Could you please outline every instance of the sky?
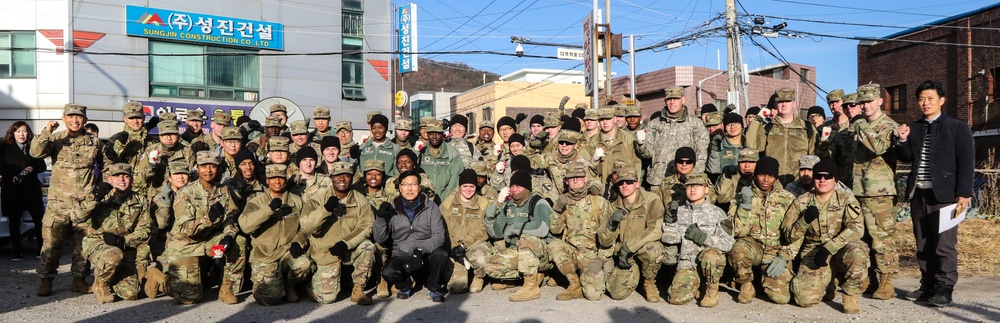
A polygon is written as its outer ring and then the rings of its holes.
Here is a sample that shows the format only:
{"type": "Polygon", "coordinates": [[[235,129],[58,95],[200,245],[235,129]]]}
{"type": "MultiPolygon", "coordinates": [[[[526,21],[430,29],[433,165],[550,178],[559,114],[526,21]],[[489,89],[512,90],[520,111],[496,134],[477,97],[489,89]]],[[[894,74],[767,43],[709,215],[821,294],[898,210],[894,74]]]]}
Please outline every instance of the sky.
{"type": "MultiPolygon", "coordinates": [[[[799,37],[752,38],[778,56],[783,56],[787,61],[816,67],[817,83],[822,90],[844,89],[850,94],[857,86],[857,40],[837,37],[881,37],[991,5],[993,1],[902,1],[898,0],[868,1],[847,0],[832,2],[820,0],[746,0],[736,2],[741,24],[752,25],[752,15],[766,15],[764,27],[787,22],[786,32],[798,33],[799,37]],[[828,35],[833,37],[807,36],[800,32],[828,35]]],[[[514,53],[516,45],[509,40],[513,36],[528,37],[531,41],[578,45],[582,44],[582,20],[592,9],[592,0],[434,0],[418,1],[418,52],[447,52],[482,50],[514,53]]],[[[628,35],[636,35],[635,46],[641,48],[690,34],[699,30],[724,25],[725,0],[611,0],[611,27],[613,32],[624,34],[626,50],[628,35]]],[[[726,40],[724,34],[698,37],[673,50],[648,50],[635,54],[636,73],[640,74],[674,66],[697,66],[715,68],[726,66],[726,40]]],[[[441,61],[462,62],[474,68],[504,75],[523,68],[583,69],[580,61],[494,55],[434,54],[420,57],[441,61]]],[[[781,63],[777,59],[753,43],[747,35],[742,38],[744,62],[751,69],[781,63]]],[[[556,47],[524,45],[526,55],[556,56],[556,47]]],[[[629,75],[628,54],[621,61],[614,60],[611,67],[617,76],[629,75]]],[[[824,92],[818,91],[818,103],[825,100],[824,92]]],[[[603,12],[604,0],[598,0],[603,12]]]]}

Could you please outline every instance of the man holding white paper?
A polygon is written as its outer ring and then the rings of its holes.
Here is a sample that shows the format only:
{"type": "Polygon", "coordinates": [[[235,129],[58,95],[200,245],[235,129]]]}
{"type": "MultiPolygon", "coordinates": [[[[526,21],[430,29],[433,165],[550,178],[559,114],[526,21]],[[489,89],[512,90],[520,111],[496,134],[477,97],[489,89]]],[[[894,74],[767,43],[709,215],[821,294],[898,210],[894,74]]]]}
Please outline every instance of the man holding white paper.
{"type": "Polygon", "coordinates": [[[975,152],[971,129],[965,122],[945,114],[941,109],[945,102],[944,86],[938,82],[926,81],[917,87],[916,94],[923,117],[907,125],[900,125],[897,130],[899,141],[895,147],[899,161],[913,163],[907,182],[907,197],[911,199],[914,235],[916,239],[917,257],[922,276],[920,289],[904,295],[908,299],[938,307],[946,307],[952,305],[952,292],[958,278],[957,267],[958,252],[956,247],[958,238],[957,226],[939,233],[939,226],[947,224],[941,222],[940,213],[955,206],[955,214],[961,215],[970,205],[975,162],[975,152]]]}

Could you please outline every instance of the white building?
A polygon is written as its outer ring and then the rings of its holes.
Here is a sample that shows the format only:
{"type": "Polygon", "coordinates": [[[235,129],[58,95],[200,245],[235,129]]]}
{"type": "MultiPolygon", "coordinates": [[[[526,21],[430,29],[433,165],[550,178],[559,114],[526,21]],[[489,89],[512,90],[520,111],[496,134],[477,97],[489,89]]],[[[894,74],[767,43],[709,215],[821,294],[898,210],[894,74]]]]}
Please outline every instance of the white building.
{"type": "Polygon", "coordinates": [[[229,111],[235,118],[246,114],[261,120],[271,102],[294,102],[297,109],[290,106],[290,120],[309,118],[314,106],[330,106],[333,120],[351,120],[357,128],[365,129],[365,113],[378,110],[388,115],[391,99],[389,78],[392,46],[392,11],[387,0],[346,0],[338,1],[302,0],[293,2],[240,0],[231,1],[175,0],[170,1],[106,0],[4,0],[0,15],[0,125],[4,129],[13,121],[27,119],[37,133],[45,121],[60,119],[63,104],[71,102],[87,105],[89,118],[101,128],[102,138],[122,129],[122,106],[129,101],[140,101],[147,107],[147,115],[173,110],[183,119],[187,109],[203,109],[209,118],[217,110],[229,111]],[[353,50],[367,52],[340,55],[353,50]]]}
{"type": "Polygon", "coordinates": [[[410,98],[410,116],[414,125],[420,126],[420,117],[430,116],[439,119],[451,116],[450,99],[459,94],[459,92],[427,91],[419,91],[414,93],[410,98]]]}

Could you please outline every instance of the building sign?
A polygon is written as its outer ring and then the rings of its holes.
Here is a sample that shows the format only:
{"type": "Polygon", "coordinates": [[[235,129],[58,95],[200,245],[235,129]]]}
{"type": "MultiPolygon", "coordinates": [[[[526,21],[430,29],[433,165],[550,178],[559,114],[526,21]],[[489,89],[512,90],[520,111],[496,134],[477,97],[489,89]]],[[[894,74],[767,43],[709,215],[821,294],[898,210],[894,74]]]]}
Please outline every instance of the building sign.
{"type": "Polygon", "coordinates": [[[596,95],[596,77],[594,63],[596,60],[596,52],[594,48],[595,42],[595,37],[594,33],[595,27],[595,14],[592,10],[583,20],[583,50],[584,54],[585,90],[585,96],[592,96],[596,95]]]}
{"type": "MultiPolygon", "coordinates": [[[[204,112],[205,120],[203,126],[203,130],[206,134],[211,132],[210,126],[212,118],[216,111],[223,111],[229,113],[234,121],[241,116],[248,115],[253,107],[251,106],[233,106],[225,105],[203,104],[151,101],[136,101],[143,105],[143,111],[146,116],[158,116],[163,113],[168,112],[172,112],[176,114],[179,121],[183,127],[187,127],[184,124],[187,119],[188,111],[197,110],[204,112]]],[[[234,126],[233,123],[227,126],[234,126]]],[[[157,133],[151,130],[151,133],[157,133]]]]}
{"type": "Polygon", "coordinates": [[[585,52],[581,49],[561,48],[557,48],[557,59],[578,60],[585,60],[585,52]]]}
{"type": "Polygon", "coordinates": [[[238,18],[224,17],[162,9],[134,6],[126,6],[126,33],[130,36],[164,39],[232,46],[246,47],[271,50],[283,50],[283,24],[238,18]]]}
{"type": "Polygon", "coordinates": [[[417,6],[414,2],[409,4],[398,7],[397,12],[397,18],[398,42],[397,46],[399,54],[398,60],[399,62],[399,73],[418,72],[417,35],[417,6]]]}

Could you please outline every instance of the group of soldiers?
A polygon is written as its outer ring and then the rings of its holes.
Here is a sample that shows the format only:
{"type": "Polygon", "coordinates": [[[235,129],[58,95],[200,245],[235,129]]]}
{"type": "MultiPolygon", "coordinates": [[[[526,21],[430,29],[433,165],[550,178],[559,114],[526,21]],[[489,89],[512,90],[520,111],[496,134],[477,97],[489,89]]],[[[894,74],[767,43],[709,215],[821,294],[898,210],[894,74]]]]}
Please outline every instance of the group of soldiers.
{"type": "Polygon", "coordinates": [[[691,115],[680,87],[665,88],[665,106],[645,121],[639,108],[632,106],[577,107],[570,115],[507,116],[482,123],[473,136],[463,115],[444,120],[422,117],[417,128],[409,118],[396,118],[390,138],[388,117],[374,112],[367,116],[370,133],[357,143],[348,120],[331,125],[329,107],[314,108],[311,129],[308,120],[287,122],[287,108],[276,103],[263,124],[219,111],[213,114],[208,134],[202,131],[206,118],[199,110],[189,110],[182,123],[173,112],[146,119],[139,103],[124,105],[125,130],[103,142],[85,132],[86,106],[66,104],[62,120],[68,130],[56,132],[60,124],[51,121],[29,145],[32,157],[52,159],[52,178],[43,228],[39,296],[50,295],[63,240],[74,239],[72,291],[95,294],[101,303],[167,295],[186,305],[200,300],[204,289],[218,282],[220,302],[237,303],[244,279],[249,277],[256,302],[266,305],[298,301],[301,292],[319,303],[336,301],[345,265],[353,266],[351,303],[372,304],[366,287],[376,285],[375,297],[409,298],[411,282],[398,280],[385,266],[394,257],[406,257],[406,272],[419,273],[422,248],[398,240],[398,223],[409,223],[417,239],[448,252],[447,277],[427,277],[431,300],[444,301],[442,293],[480,292],[488,282],[497,291],[521,285],[509,301],[538,300],[541,286],[567,286],[556,300],[626,298],[639,288],[648,302],[662,302],[657,281],[662,265],[674,268],[666,301],[678,305],[697,300],[700,306],[716,307],[720,282],[738,289],[738,303],[751,303],[759,286],[772,302],[807,307],[835,297],[839,284],[845,313],[858,313],[858,297],[871,281],[876,299],[893,298],[892,278],[898,268],[888,237],[895,231],[895,161],[890,148],[897,143],[896,123],[882,112],[881,87],[869,83],[850,95],[838,89],[826,97],[834,117],[826,122],[824,111],[811,109],[807,121],[799,117],[793,89],[779,89],[766,109],[752,108],[743,116],[708,105],[691,115]],[[420,202],[437,206],[447,234],[416,231],[408,191],[418,185],[420,202]],[[92,266],[93,286],[85,282],[92,266]]]}

